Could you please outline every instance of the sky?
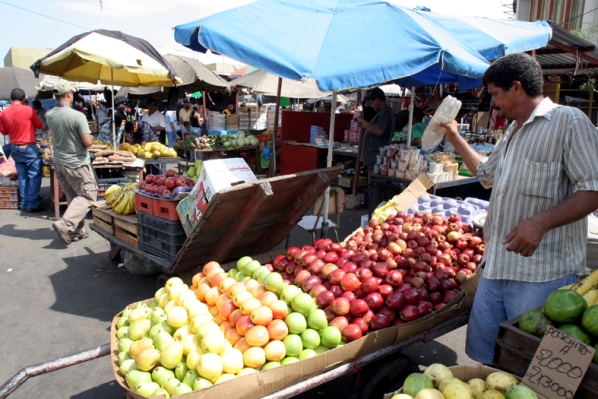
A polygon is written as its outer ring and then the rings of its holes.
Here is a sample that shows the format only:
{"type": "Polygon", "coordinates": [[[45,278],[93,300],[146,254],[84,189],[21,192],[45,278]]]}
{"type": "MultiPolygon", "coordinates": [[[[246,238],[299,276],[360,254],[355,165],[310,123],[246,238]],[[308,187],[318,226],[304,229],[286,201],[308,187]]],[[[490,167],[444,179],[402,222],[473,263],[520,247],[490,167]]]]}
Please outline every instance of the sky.
{"type": "MultiPolygon", "coordinates": [[[[74,36],[89,30],[101,28],[120,31],[146,39],[162,54],[170,53],[184,55],[198,59],[206,64],[214,62],[235,62],[224,57],[210,54],[206,55],[194,52],[174,42],[173,27],[223,11],[250,3],[255,0],[103,0],[103,12],[100,8],[100,0],[0,0],[0,15],[4,16],[2,20],[2,40],[0,40],[0,56],[3,61],[10,47],[47,48],[55,48],[74,36]]],[[[398,3],[411,8],[418,6],[428,7],[434,12],[453,15],[475,16],[504,19],[509,17],[504,11],[503,3],[513,3],[509,0],[394,0],[398,3]]]]}

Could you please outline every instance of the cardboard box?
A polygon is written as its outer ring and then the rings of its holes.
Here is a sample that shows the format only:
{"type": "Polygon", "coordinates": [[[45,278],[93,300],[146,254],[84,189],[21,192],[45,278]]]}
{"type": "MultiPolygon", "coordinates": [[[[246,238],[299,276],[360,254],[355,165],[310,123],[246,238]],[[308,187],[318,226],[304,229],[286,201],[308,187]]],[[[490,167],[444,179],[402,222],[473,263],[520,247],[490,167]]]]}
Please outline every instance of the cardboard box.
{"type": "Polygon", "coordinates": [[[186,198],[180,201],[177,207],[177,211],[186,233],[189,236],[203,214],[206,210],[210,200],[219,191],[237,184],[258,180],[243,158],[231,158],[229,159],[220,159],[205,161],[202,168],[200,179],[186,198]]]}
{"type": "MultiPolygon", "coordinates": [[[[353,186],[353,182],[354,176],[347,176],[343,177],[339,177],[338,185],[342,187],[352,188],[353,186]]],[[[366,186],[367,184],[367,176],[360,176],[358,182],[358,186],[366,186]]]]}

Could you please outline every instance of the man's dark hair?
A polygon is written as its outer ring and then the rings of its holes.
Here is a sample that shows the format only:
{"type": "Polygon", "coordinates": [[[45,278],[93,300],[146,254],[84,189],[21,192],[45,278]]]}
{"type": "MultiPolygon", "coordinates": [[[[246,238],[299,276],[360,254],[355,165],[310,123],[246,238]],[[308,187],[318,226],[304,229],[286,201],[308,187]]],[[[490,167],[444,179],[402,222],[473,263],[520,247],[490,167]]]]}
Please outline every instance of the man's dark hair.
{"type": "Polygon", "coordinates": [[[16,88],[12,90],[11,93],[10,97],[11,101],[22,101],[26,96],[25,92],[21,89],[20,88],[16,88]]]}
{"type": "Polygon", "coordinates": [[[32,103],[33,106],[36,106],[41,107],[42,105],[41,106],[41,101],[37,100],[34,100],[32,103]]]}
{"type": "Polygon", "coordinates": [[[122,116],[117,114],[116,113],[114,120],[115,120],[115,124],[116,126],[120,126],[123,120],[122,116]]]}
{"type": "MultiPolygon", "coordinates": [[[[134,123],[130,121],[127,121],[124,128],[125,132],[133,132],[134,128],[134,123]]],[[[117,117],[118,119],[118,116],[117,117]]]]}
{"type": "Polygon", "coordinates": [[[414,119],[416,119],[421,122],[425,116],[425,112],[421,108],[417,107],[414,107],[413,114],[414,119]]]}
{"type": "Polygon", "coordinates": [[[152,104],[157,105],[157,103],[156,99],[152,98],[148,98],[146,102],[146,105],[152,104]]]}
{"type": "Polygon", "coordinates": [[[525,53],[509,54],[501,58],[494,62],[486,71],[482,80],[483,85],[486,86],[490,83],[506,91],[512,87],[514,81],[520,81],[524,92],[531,97],[535,97],[542,95],[544,82],[541,67],[535,59],[525,53]]]}
{"type": "Polygon", "coordinates": [[[383,90],[379,88],[374,88],[369,91],[367,98],[371,100],[378,99],[382,101],[384,101],[386,100],[386,96],[383,90]]]}

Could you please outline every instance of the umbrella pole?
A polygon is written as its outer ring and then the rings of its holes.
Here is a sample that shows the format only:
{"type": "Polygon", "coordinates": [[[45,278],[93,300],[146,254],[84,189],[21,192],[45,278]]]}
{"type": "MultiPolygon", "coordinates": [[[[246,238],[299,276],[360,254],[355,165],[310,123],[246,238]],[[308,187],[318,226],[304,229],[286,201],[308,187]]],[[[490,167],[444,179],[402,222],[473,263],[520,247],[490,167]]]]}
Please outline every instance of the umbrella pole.
{"type": "MultiPolygon", "coordinates": [[[[353,186],[352,195],[355,196],[357,195],[358,185],[360,174],[360,159],[364,134],[364,130],[361,126],[359,129],[360,134],[359,136],[358,149],[357,156],[355,164],[355,173],[353,181],[353,186]]],[[[362,94],[362,90],[360,90],[357,95],[357,104],[361,104],[362,94]]]]}
{"type": "Polygon", "coordinates": [[[276,105],[275,112],[274,129],[272,137],[272,146],[270,167],[270,171],[269,176],[272,177],[276,174],[276,136],[278,131],[278,127],[280,114],[280,109],[279,105],[280,103],[282,83],[282,77],[279,77],[277,90],[276,105]]]}
{"type": "Polygon", "coordinates": [[[404,87],[402,88],[401,101],[400,109],[401,111],[404,107],[405,101],[406,88],[404,87]]]}
{"type": "Polygon", "coordinates": [[[411,87],[411,99],[409,107],[409,117],[408,126],[407,145],[410,146],[411,144],[412,129],[413,121],[414,104],[415,96],[415,87],[411,87]]]}
{"type": "MultiPolygon", "coordinates": [[[[337,91],[333,91],[331,98],[331,110],[329,138],[327,160],[327,166],[329,169],[332,165],[332,162],[334,146],[334,141],[335,119],[336,115],[334,111],[337,100],[337,91]]],[[[324,200],[322,205],[323,209],[323,220],[321,232],[321,238],[328,238],[328,214],[329,208],[330,186],[328,186],[324,193],[324,200]]]]}
{"type": "Polygon", "coordinates": [[[111,123],[112,127],[113,149],[113,150],[117,150],[116,142],[115,123],[115,115],[114,94],[114,84],[113,69],[111,68],[111,94],[112,114],[111,123]]]}

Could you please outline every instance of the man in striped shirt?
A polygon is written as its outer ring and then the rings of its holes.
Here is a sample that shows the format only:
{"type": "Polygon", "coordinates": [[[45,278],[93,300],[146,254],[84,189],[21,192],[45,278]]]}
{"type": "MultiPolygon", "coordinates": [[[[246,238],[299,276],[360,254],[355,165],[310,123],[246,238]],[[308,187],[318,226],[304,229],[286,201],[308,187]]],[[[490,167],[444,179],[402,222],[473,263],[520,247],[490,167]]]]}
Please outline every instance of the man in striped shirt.
{"type": "Polygon", "coordinates": [[[456,121],[447,125],[447,138],[455,147],[470,170],[474,172],[482,185],[493,190],[484,230],[486,244],[485,265],[468,325],[466,351],[472,359],[487,364],[492,362],[495,342],[501,322],[542,306],[549,294],[561,286],[575,282],[577,275],[584,273],[587,235],[587,215],[598,208],[598,133],[588,117],[579,109],[555,104],[543,95],[543,78],[540,66],[533,58],[525,54],[514,54],[503,57],[490,66],[484,76],[483,82],[492,96],[492,103],[500,115],[513,121],[493,153],[487,160],[476,152],[460,137],[456,121]]]}

